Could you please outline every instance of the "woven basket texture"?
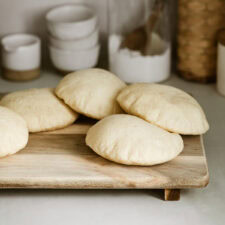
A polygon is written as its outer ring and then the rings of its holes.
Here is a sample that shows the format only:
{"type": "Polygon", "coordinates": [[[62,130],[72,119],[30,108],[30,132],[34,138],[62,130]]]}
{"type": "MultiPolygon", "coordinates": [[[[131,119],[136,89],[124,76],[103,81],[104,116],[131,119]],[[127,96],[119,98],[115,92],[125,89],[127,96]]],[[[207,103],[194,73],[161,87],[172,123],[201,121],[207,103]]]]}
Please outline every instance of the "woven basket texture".
{"type": "Polygon", "coordinates": [[[216,76],[216,65],[217,45],[218,31],[225,27],[225,0],[178,0],[178,23],[177,46],[177,68],[181,76],[189,80],[201,82],[207,82],[214,81],[216,76]]]}

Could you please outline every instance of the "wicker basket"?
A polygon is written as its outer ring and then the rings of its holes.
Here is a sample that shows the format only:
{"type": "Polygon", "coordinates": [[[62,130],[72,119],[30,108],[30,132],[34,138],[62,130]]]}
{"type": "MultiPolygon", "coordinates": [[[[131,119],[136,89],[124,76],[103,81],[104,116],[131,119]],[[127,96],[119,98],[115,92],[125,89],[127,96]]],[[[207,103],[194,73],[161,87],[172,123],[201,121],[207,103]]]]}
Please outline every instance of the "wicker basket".
{"type": "Polygon", "coordinates": [[[178,35],[177,40],[178,44],[177,53],[178,57],[177,68],[181,76],[189,80],[201,82],[207,82],[214,81],[216,77],[217,32],[221,28],[225,27],[225,0],[178,0],[178,35]]]}

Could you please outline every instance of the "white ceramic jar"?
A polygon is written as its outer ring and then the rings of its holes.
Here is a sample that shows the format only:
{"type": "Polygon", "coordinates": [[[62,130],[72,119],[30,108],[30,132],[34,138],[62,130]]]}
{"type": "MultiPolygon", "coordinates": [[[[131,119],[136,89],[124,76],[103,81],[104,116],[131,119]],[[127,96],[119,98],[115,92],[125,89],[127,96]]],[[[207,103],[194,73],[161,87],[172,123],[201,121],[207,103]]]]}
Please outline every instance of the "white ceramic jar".
{"type": "Polygon", "coordinates": [[[56,69],[64,73],[68,73],[74,71],[93,67],[97,64],[99,55],[100,46],[99,44],[91,48],[87,49],[72,51],[65,50],[56,48],[52,46],[49,46],[50,53],[50,57],[53,64],[56,69]]]}
{"type": "Polygon", "coordinates": [[[98,44],[99,34],[99,28],[96,28],[89,36],[72,40],[61,40],[53,37],[52,35],[48,34],[48,37],[49,45],[59,49],[67,50],[72,51],[88,49],[93,47],[97,45],[98,44]]]}
{"type": "Polygon", "coordinates": [[[6,77],[13,80],[28,80],[33,78],[39,75],[40,71],[41,55],[41,43],[40,39],[36,36],[31,34],[17,33],[18,34],[13,34],[3,37],[1,41],[2,49],[2,62],[3,72],[6,77]]]}
{"type": "Polygon", "coordinates": [[[97,15],[92,9],[85,5],[77,4],[67,4],[65,5],[59,6],[52,9],[46,14],[46,18],[47,26],[48,30],[52,36],[58,39],[63,40],[71,40],[85,37],[92,33],[95,29],[97,24],[97,15]]]}
{"type": "Polygon", "coordinates": [[[217,52],[217,89],[219,93],[225,96],[225,29],[219,33],[218,51],[217,52]]]}

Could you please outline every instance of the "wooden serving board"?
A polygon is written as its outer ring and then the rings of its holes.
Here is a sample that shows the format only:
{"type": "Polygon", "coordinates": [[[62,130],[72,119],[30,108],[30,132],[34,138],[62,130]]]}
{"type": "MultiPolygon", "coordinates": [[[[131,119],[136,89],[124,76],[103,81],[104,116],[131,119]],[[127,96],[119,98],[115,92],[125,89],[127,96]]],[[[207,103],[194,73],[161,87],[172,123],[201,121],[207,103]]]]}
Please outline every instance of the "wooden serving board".
{"type": "Polygon", "coordinates": [[[19,188],[78,189],[165,189],[165,200],[178,199],[179,195],[178,189],[187,188],[197,188],[206,186],[208,182],[209,178],[206,159],[202,140],[202,136],[183,136],[185,146],[183,151],[178,157],[171,161],[163,164],[149,167],[133,166],[126,166],[111,162],[95,154],[90,148],[85,145],[85,136],[88,129],[95,121],[81,119],[73,125],[64,129],[48,132],[30,134],[29,141],[26,148],[14,155],[0,159],[0,188],[19,188]]]}

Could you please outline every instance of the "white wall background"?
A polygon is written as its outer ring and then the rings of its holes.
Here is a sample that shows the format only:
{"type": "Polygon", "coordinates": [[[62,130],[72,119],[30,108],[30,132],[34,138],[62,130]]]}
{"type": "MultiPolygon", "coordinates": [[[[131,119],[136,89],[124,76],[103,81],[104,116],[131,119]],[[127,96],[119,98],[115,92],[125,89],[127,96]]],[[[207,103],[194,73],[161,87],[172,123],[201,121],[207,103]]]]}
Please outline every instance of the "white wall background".
{"type": "Polygon", "coordinates": [[[99,16],[100,25],[102,33],[106,33],[107,27],[107,0],[68,0],[70,1],[62,0],[0,0],[0,36],[4,35],[8,33],[19,32],[30,32],[38,34],[42,36],[46,30],[44,17],[47,11],[54,6],[66,3],[85,3],[89,5],[94,8],[97,12],[99,16]]]}

